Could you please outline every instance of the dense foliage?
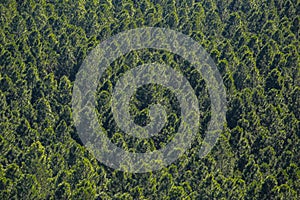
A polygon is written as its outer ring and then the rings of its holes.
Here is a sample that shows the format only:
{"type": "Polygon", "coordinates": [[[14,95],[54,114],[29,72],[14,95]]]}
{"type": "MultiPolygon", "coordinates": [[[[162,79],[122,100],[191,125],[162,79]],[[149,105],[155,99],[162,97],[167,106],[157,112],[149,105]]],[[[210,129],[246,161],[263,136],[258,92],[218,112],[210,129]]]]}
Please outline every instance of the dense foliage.
{"type": "Polygon", "coordinates": [[[0,4],[0,153],[0,199],[180,199],[300,199],[300,95],[299,36],[300,2],[296,0],[253,0],[249,1],[227,0],[141,0],[99,0],[2,0],[0,4]],[[206,49],[214,60],[226,84],[228,102],[227,123],[217,144],[209,155],[202,159],[196,157],[209,117],[209,97],[205,87],[205,83],[199,74],[195,73],[181,57],[168,52],[149,49],[130,52],[112,63],[99,84],[97,109],[99,118],[112,141],[124,149],[143,152],[159,148],[171,140],[180,122],[177,101],[173,94],[166,89],[154,84],[142,87],[131,101],[132,114],[137,124],[144,125],[148,119],[148,104],[156,100],[155,96],[166,103],[169,123],[158,137],[150,140],[136,140],[125,135],[116,126],[107,103],[116,80],[128,69],[141,64],[156,61],[181,69],[191,83],[198,97],[201,108],[201,129],[192,148],[173,164],[157,172],[134,174],[114,170],[97,161],[82,144],[77,134],[72,118],[71,101],[73,84],[82,61],[95,46],[105,39],[122,31],[147,26],[169,28],[189,35],[206,49]]]}

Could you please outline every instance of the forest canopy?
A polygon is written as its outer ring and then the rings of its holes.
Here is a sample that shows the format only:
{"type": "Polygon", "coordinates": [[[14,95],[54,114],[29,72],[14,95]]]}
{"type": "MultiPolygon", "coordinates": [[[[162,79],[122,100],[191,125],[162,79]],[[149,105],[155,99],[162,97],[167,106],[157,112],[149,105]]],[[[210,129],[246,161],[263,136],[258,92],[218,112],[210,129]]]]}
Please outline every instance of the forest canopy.
{"type": "Polygon", "coordinates": [[[77,0],[3,0],[0,4],[0,137],[0,199],[285,199],[300,199],[300,75],[299,36],[300,2],[296,0],[255,0],[249,1],[227,0],[124,0],[77,0]],[[120,32],[140,27],[154,27],[167,28],[186,34],[201,45],[213,59],[221,75],[226,88],[228,108],[225,127],[212,151],[205,158],[199,158],[198,153],[209,121],[211,117],[209,95],[203,78],[181,57],[168,51],[149,49],[134,50],[117,59],[108,67],[97,88],[97,109],[98,118],[106,132],[106,136],[116,145],[128,151],[139,152],[151,151],[164,147],[174,136],[180,123],[180,114],[177,100],[173,93],[163,87],[153,84],[142,86],[134,95],[130,103],[130,113],[136,124],[143,126],[149,122],[149,104],[156,101],[161,101],[165,103],[168,122],[159,136],[148,139],[138,139],[128,136],[117,127],[108,103],[117,80],[128,70],[140,65],[152,62],[158,62],[181,70],[191,84],[199,101],[201,116],[201,127],[191,148],[172,164],[158,171],[138,174],[119,171],[106,166],[95,158],[85,147],[79,137],[73,121],[71,99],[75,79],[84,59],[99,43],[120,32]]]}

